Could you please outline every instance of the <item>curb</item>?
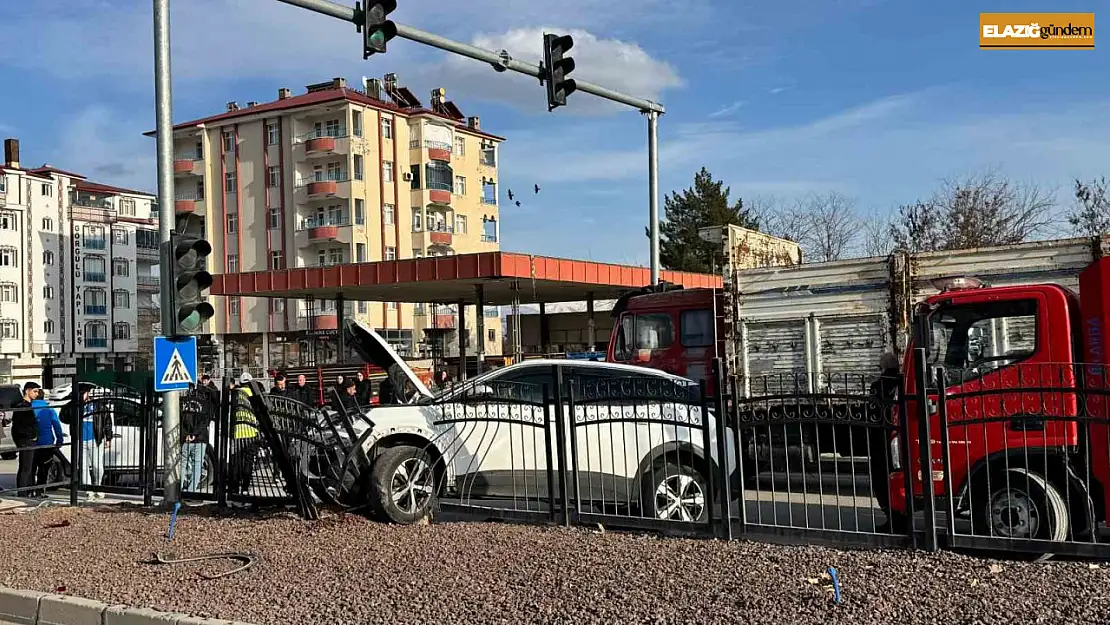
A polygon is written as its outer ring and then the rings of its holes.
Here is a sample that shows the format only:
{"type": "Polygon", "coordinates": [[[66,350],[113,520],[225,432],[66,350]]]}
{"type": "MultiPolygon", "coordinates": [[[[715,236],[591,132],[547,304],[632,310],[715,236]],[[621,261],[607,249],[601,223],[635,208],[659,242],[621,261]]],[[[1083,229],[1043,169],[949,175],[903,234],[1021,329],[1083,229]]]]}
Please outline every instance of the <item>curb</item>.
{"type": "Polygon", "coordinates": [[[30,591],[9,589],[0,587],[0,625],[251,625],[236,621],[203,618],[123,605],[112,605],[88,599],[30,591]]]}

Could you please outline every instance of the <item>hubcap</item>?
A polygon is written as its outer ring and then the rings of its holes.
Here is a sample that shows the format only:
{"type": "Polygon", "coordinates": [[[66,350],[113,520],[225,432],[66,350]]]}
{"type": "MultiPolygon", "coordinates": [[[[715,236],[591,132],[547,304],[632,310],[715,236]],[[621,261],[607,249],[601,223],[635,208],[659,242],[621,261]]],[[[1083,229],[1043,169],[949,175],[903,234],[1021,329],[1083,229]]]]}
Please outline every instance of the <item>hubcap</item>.
{"type": "Polygon", "coordinates": [[[994,535],[1004,536],[1014,538],[1031,538],[1037,535],[1041,519],[1040,511],[1029,495],[1022,491],[1014,488],[1010,488],[996,492],[990,502],[990,523],[994,535]]]}
{"type": "Polygon", "coordinates": [[[427,504],[431,497],[433,476],[427,463],[422,458],[408,458],[401,463],[394,472],[391,482],[392,500],[401,511],[407,514],[412,514],[421,509],[427,504]]]}
{"type": "Polygon", "coordinates": [[[704,494],[701,486],[696,479],[688,475],[668,475],[660,483],[655,492],[657,518],[662,519],[689,521],[696,521],[700,516],[704,508],[704,494]]]}

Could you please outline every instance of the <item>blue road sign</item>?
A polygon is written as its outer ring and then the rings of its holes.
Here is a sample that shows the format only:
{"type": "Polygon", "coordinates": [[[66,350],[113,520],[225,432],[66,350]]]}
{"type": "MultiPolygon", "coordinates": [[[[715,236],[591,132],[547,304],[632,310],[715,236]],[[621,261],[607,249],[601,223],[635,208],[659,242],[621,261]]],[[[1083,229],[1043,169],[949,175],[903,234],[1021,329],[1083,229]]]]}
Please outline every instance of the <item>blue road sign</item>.
{"type": "Polygon", "coordinates": [[[154,338],[154,387],[156,392],[187,390],[189,385],[197,383],[198,373],[197,338],[193,336],[181,338],[171,338],[158,336],[154,338]]]}

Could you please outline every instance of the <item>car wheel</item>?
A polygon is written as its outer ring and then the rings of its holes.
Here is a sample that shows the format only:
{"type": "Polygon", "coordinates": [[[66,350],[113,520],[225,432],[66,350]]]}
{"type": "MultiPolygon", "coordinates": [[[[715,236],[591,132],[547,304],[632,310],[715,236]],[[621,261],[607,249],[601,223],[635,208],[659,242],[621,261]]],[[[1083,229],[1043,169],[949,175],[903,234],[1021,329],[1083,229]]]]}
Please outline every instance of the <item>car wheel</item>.
{"type": "MultiPolygon", "coordinates": [[[[50,465],[47,477],[47,482],[52,484],[65,481],[68,473],[60,460],[55,459],[50,465]]],[[[56,490],[62,486],[55,486],[48,489],[49,490],[56,490]]]]}
{"type": "MultiPolygon", "coordinates": [[[[972,521],[974,534],[1006,539],[1025,540],[1031,539],[1059,542],[1066,540],[1069,526],[1069,512],[1065,501],[1059,490],[1040,474],[1024,469],[1012,469],[993,473],[990,478],[990,489],[983,479],[977,492],[988,494],[977,502],[972,502],[972,521]]],[[[1029,558],[1040,560],[1049,559],[1053,554],[1037,554],[1029,558]]]]}
{"type": "Polygon", "coordinates": [[[197,492],[210,492],[210,488],[214,478],[215,464],[211,452],[206,452],[203,462],[201,476],[197,486],[197,492]]]}
{"type": "Polygon", "coordinates": [[[413,524],[427,518],[435,498],[435,476],[431,457],[421,449],[406,445],[400,445],[385,450],[376,460],[371,471],[371,488],[369,502],[378,517],[399,524],[413,524]]]}
{"type": "Polygon", "coordinates": [[[654,468],[643,478],[641,499],[645,507],[645,516],[663,520],[673,520],[689,522],[704,522],[709,517],[706,496],[708,489],[707,482],[700,472],[692,467],[672,461],[668,461],[654,468]]]}

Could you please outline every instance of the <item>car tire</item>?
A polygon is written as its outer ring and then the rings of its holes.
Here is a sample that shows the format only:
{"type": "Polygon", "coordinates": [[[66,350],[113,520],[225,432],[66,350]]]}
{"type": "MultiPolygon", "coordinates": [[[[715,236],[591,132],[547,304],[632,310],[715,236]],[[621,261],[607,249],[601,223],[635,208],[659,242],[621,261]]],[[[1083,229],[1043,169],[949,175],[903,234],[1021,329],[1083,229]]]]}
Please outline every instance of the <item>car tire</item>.
{"type": "MultiPolygon", "coordinates": [[[[972,530],[974,534],[999,538],[1020,540],[1027,539],[1061,542],[1067,539],[1070,520],[1069,508],[1060,492],[1046,477],[1021,467],[991,473],[989,489],[984,476],[976,491],[988,494],[977,502],[972,501],[972,530]]],[[[1031,555],[1026,559],[1043,560],[1051,558],[1053,553],[1031,555]]]]}
{"type": "Polygon", "coordinates": [[[408,445],[399,445],[387,449],[380,454],[372,466],[368,502],[374,515],[380,519],[399,524],[415,524],[427,518],[434,504],[436,493],[436,483],[433,459],[424,450],[408,445]]]}
{"type": "Polygon", "coordinates": [[[708,483],[701,472],[685,463],[668,460],[646,473],[641,480],[641,498],[643,515],[649,518],[699,523],[707,520],[709,511],[707,503],[708,483]]]}

